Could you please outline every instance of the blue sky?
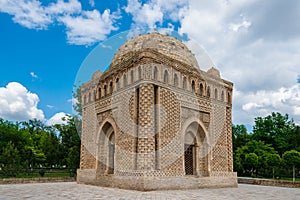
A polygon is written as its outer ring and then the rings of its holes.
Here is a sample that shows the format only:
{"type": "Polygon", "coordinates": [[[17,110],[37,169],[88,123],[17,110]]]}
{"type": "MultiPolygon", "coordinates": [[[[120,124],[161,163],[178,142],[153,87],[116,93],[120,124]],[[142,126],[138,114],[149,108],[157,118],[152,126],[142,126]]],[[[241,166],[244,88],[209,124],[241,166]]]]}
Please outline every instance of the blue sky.
{"type": "MultiPolygon", "coordinates": [[[[284,1],[278,0],[266,1],[250,0],[150,0],[146,1],[132,0],[88,0],[84,1],[76,0],[0,0],[0,65],[1,69],[0,78],[0,117],[10,120],[25,120],[36,118],[43,120],[50,124],[60,121],[60,117],[65,113],[72,113],[72,89],[77,73],[86,57],[99,45],[105,46],[105,41],[117,34],[130,29],[135,30],[142,28],[151,29],[157,28],[166,31],[177,31],[181,34],[185,34],[203,47],[212,59],[224,78],[234,82],[234,100],[233,117],[234,123],[252,125],[254,117],[267,115],[274,111],[286,113],[293,117],[296,123],[300,124],[300,34],[299,14],[300,2],[291,0],[284,1]]],[[[187,44],[199,59],[200,55],[194,46],[187,44]]],[[[207,66],[199,66],[203,70],[207,70],[207,66]]]]}

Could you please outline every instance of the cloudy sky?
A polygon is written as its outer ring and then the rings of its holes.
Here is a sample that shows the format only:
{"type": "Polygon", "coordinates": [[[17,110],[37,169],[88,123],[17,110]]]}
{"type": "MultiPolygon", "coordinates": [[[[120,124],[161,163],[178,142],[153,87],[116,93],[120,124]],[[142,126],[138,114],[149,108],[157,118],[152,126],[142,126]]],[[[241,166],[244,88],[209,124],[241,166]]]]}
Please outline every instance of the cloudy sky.
{"type": "MultiPolygon", "coordinates": [[[[107,39],[119,33],[130,29],[147,28],[153,29],[166,28],[186,35],[201,45],[205,49],[224,78],[234,82],[234,100],[233,119],[235,124],[253,125],[254,118],[258,116],[265,116],[274,111],[288,114],[300,125],[300,8],[300,1],[294,0],[152,0],[145,1],[135,0],[6,0],[0,0],[0,65],[1,69],[0,78],[0,117],[9,120],[25,120],[35,118],[44,120],[50,124],[58,122],[64,113],[72,113],[72,89],[76,75],[83,61],[93,49],[107,39]]],[[[200,66],[203,70],[207,70],[205,66],[200,66]]]]}

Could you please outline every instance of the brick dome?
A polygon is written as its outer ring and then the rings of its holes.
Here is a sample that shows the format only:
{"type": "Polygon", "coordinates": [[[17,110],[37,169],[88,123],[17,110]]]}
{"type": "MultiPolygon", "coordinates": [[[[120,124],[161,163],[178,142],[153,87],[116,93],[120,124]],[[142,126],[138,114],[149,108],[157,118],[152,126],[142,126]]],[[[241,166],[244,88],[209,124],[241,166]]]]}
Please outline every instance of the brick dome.
{"type": "Polygon", "coordinates": [[[135,52],[140,51],[144,49],[152,49],[164,55],[185,63],[194,68],[200,69],[197,61],[194,55],[183,42],[174,37],[165,35],[155,32],[146,34],[140,35],[131,39],[121,46],[115,54],[111,66],[114,66],[121,62],[126,57],[125,55],[131,52],[135,52]]]}

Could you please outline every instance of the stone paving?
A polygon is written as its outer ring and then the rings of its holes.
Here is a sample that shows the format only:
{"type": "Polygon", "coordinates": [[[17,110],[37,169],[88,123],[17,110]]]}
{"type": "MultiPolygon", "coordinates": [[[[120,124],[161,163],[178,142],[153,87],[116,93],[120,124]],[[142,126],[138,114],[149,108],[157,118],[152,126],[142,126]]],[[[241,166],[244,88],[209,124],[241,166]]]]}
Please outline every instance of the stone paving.
{"type": "Polygon", "coordinates": [[[191,200],[206,199],[250,199],[257,200],[255,199],[273,200],[280,199],[293,200],[300,199],[300,189],[294,188],[275,187],[240,184],[238,188],[205,189],[189,190],[178,190],[158,191],[144,192],[125,190],[113,188],[108,188],[85,185],[79,185],[74,182],[70,182],[66,183],[51,183],[29,184],[0,185],[0,200],[21,199],[44,199],[42,200],[51,199],[57,200],[64,199],[99,199],[132,200],[136,199],[147,200],[168,200],[187,199],[191,200]]]}

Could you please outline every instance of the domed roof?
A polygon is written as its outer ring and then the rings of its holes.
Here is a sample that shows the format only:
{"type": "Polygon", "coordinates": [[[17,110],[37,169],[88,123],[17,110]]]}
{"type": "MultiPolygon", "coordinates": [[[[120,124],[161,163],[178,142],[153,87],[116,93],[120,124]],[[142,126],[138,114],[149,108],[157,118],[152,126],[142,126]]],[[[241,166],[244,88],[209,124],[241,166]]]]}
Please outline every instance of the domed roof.
{"type": "Polygon", "coordinates": [[[210,75],[218,78],[222,77],[220,75],[220,71],[217,69],[213,67],[211,68],[206,72],[210,75]]]}
{"type": "Polygon", "coordinates": [[[119,64],[122,60],[122,58],[126,53],[138,51],[145,49],[153,49],[162,54],[182,62],[191,66],[197,69],[200,69],[197,61],[193,53],[189,50],[185,44],[176,38],[171,36],[163,35],[154,31],[153,33],[144,34],[131,39],[121,46],[115,54],[112,61],[112,65],[119,64]]]}

